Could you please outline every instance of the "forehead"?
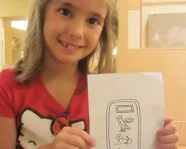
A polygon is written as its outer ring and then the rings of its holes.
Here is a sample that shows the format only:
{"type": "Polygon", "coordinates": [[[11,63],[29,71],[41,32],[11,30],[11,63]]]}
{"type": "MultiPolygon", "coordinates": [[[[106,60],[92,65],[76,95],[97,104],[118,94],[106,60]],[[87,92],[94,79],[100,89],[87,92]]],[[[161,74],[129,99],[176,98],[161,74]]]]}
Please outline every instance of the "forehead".
{"type": "Polygon", "coordinates": [[[102,14],[107,13],[108,6],[106,0],[53,0],[53,4],[58,5],[60,5],[64,3],[69,3],[75,6],[76,9],[86,12],[95,12],[104,13],[102,14]]]}

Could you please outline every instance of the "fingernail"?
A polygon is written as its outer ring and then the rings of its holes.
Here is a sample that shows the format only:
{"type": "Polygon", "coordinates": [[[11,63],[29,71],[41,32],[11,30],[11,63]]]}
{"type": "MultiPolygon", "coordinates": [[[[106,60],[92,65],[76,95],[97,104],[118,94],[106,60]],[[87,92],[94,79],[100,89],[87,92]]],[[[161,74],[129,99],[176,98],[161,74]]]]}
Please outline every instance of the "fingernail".
{"type": "Polygon", "coordinates": [[[96,141],[95,138],[92,138],[92,146],[95,146],[96,145],[96,141]]]}
{"type": "Polygon", "coordinates": [[[174,120],[174,117],[170,117],[171,120],[174,120]]]}

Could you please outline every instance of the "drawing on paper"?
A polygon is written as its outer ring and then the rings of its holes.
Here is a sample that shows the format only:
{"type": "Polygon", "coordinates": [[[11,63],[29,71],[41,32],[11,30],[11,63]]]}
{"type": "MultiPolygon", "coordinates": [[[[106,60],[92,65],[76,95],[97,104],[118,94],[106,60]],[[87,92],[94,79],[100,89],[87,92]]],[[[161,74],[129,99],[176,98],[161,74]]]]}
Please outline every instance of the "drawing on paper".
{"type": "Polygon", "coordinates": [[[129,113],[134,112],[134,108],[133,105],[117,105],[115,106],[116,110],[116,113],[129,113]]]}
{"type": "Polygon", "coordinates": [[[126,144],[131,144],[132,142],[132,141],[127,135],[125,138],[120,134],[119,134],[116,136],[117,142],[115,145],[126,144]]]}
{"type": "Polygon", "coordinates": [[[106,110],[107,117],[106,120],[106,133],[107,149],[113,149],[124,148],[127,144],[127,146],[132,148],[141,149],[141,117],[140,106],[138,101],[134,99],[117,99],[119,100],[114,100],[109,103],[106,110]]]}
{"type": "Polygon", "coordinates": [[[130,130],[130,128],[127,124],[127,123],[131,123],[135,120],[132,118],[126,118],[124,121],[122,117],[123,116],[119,116],[115,119],[118,119],[118,124],[120,127],[120,132],[126,132],[126,130],[130,130]]]}

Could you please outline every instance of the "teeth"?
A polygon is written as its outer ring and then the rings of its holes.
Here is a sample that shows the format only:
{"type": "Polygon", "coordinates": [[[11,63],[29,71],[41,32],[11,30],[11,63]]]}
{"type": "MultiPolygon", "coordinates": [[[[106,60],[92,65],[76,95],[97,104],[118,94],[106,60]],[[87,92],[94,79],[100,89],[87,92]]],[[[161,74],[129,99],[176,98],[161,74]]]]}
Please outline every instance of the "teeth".
{"type": "Polygon", "coordinates": [[[64,42],[61,42],[62,45],[67,48],[68,44],[64,42]]]}
{"type": "Polygon", "coordinates": [[[66,43],[62,42],[65,47],[67,47],[69,45],[66,43]]]}
{"type": "Polygon", "coordinates": [[[61,44],[65,47],[73,50],[79,48],[79,46],[76,46],[68,44],[62,41],[61,40],[61,44]]]}
{"type": "Polygon", "coordinates": [[[71,45],[68,45],[68,49],[74,50],[75,49],[77,48],[71,45]]]}

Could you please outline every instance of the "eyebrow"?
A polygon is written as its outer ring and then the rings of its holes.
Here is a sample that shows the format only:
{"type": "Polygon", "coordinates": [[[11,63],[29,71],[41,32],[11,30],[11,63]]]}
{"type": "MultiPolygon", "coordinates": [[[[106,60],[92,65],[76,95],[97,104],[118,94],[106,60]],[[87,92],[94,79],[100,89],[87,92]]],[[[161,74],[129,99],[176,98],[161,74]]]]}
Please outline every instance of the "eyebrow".
{"type": "MultiPolygon", "coordinates": [[[[60,6],[64,6],[68,7],[72,9],[76,9],[78,8],[71,3],[69,2],[62,2],[59,0],[54,0],[53,4],[60,5],[60,6]]],[[[105,18],[105,17],[101,15],[102,14],[95,12],[94,12],[90,13],[90,14],[102,20],[106,19],[105,18]]]]}
{"type": "Polygon", "coordinates": [[[68,2],[62,2],[59,0],[54,0],[53,4],[58,5],[66,6],[71,8],[76,9],[76,8],[72,3],[68,2]]]}

